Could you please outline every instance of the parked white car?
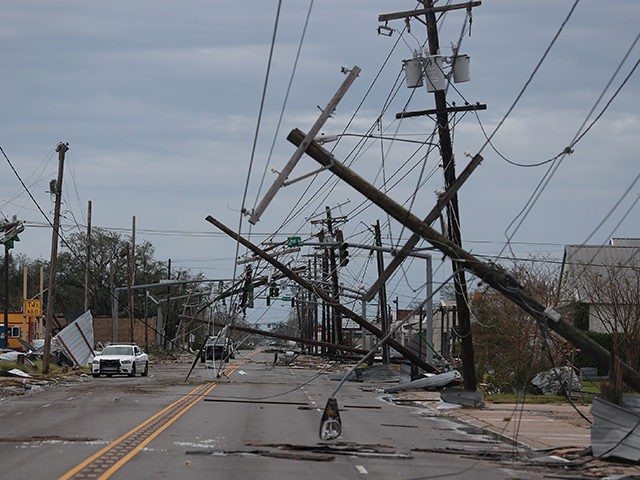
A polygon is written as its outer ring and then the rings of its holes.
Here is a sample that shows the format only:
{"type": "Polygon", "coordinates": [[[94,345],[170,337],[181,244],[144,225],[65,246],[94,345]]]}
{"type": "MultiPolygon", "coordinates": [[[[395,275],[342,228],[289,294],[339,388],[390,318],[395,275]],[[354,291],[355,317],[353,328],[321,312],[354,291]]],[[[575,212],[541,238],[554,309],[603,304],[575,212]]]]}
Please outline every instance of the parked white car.
{"type": "Polygon", "coordinates": [[[115,374],[126,374],[129,376],[134,376],[139,373],[143,376],[147,376],[149,363],[147,354],[142,351],[141,348],[133,344],[114,344],[105,346],[100,354],[94,357],[91,364],[93,378],[101,375],[105,375],[109,377],[115,374]]]}

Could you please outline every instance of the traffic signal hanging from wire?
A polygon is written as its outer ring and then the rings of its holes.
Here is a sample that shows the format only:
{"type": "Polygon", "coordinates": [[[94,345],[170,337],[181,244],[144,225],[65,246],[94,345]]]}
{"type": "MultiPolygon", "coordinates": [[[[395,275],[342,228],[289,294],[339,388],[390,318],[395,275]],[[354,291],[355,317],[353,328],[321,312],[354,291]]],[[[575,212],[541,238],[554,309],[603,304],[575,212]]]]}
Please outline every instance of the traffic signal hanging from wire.
{"type": "Polygon", "coordinates": [[[242,295],[241,300],[241,308],[254,308],[254,286],[252,282],[252,271],[251,266],[247,266],[245,272],[245,278],[244,282],[242,295]]]}
{"type": "Polygon", "coordinates": [[[349,262],[349,256],[348,247],[349,247],[348,243],[344,242],[342,242],[339,246],[339,258],[340,266],[345,267],[349,262]]]}
{"type": "Polygon", "coordinates": [[[349,244],[344,242],[344,238],[342,230],[335,230],[335,239],[339,245],[339,262],[340,266],[345,267],[349,262],[349,254],[348,250],[349,244]]]}
{"type": "Polygon", "coordinates": [[[18,234],[24,231],[24,225],[20,222],[14,217],[13,221],[0,225],[0,244],[4,244],[6,250],[12,249],[14,246],[14,242],[20,241],[18,234]]]}
{"type": "Polygon", "coordinates": [[[254,288],[253,284],[250,284],[248,288],[247,297],[247,305],[246,303],[247,308],[254,308],[254,288]]]}

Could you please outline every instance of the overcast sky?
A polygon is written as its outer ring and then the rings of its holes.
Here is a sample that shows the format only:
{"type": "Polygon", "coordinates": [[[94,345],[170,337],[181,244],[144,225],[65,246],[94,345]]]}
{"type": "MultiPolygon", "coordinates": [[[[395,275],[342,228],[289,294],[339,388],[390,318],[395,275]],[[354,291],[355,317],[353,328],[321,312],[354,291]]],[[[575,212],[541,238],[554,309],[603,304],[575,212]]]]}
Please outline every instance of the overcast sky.
{"type": "MultiPolygon", "coordinates": [[[[93,201],[93,226],[127,230],[136,216],[137,238],[154,243],[157,258],[214,278],[228,278],[232,273],[236,245],[204,220],[210,214],[237,231],[242,205],[251,210],[275,178],[270,169],[281,169],[295,149],[285,138],[293,127],[307,131],[345,78],[340,68],[358,66],[363,70],[323,129],[325,134],[372,132],[427,142],[435,124],[428,116],[395,120],[396,112],[434,108],[433,96],[424,89],[405,88],[401,63],[426,41],[425,25],[413,19],[408,33],[402,20],[389,21],[392,36],[378,35],[378,15],[417,7],[411,2],[326,0],[313,3],[288,97],[287,91],[310,5],[308,1],[282,1],[263,110],[261,103],[278,5],[276,1],[44,1],[4,2],[0,25],[0,97],[2,128],[1,146],[42,210],[51,218],[53,202],[46,190],[57,169],[56,143],[69,142],[64,185],[64,234],[85,229],[87,201],[93,201]]],[[[591,129],[560,162],[529,168],[511,165],[486,144],[481,125],[490,134],[509,109],[572,8],[574,0],[523,2],[488,0],[473,10],[471,29],[464,10],[452,11],[439,21],[441,53],[450,56],[452,44],[463,38],[460,51],[471,56],[471,82],[456,84],[447,93],[448,102],[486,103],[488,110],[455,117],[454,148],[458,173],[468,162],[465,152],[482,154],[485,160],[460,192],[461,227],[465,247],[482,256],[508,255],[507,237],[516,256],[548,254],[560,258],[563,244],[604,243],[610,236],[639,237],[637,140],[640,136],[640,82],[635,71],[591,129]],[[523,218],[517,216],[544,181],[539,198],[523,218]]],[[[604,89],[639,33],[640,3],[634,0],[580,1],[517,105],[493,138],[493,147],[512,163],[535,164],[557,156],[603,110],[639,59],[640,47],[634,47],[608,89],[604,89]],[[589,113],[604,91],[604,96],[589,118],[589,113]]],[[[385,244],[394,245],[410,235],[351,189],[325,172],[282,189],[251,233],[256,244],[277,231],[276,241],[297,234],[310,239],[321,227],[310,220],[322,218],[326,205],[348,220],[342,227],[349,242],[372,244],[370,225],[380,219],[385,244]]],[[[422,217],[431,209],[443,181],[439,155],[420,149],[418,143],[374,141],[354,153],[355,137],[328,146],[357,172],[422,217]]],[[[49,259],[51,231],[4,158],[0,158],[0,211],[28,223],[14,252],[49,259]]],[[[401,308],[419,294],[425,264],[415,261],[393,280],[390,295],[399,296],[401,308]]],[[[366,251],[352,251],[353,261],[340,275],[347,286],[369,285],[376,273],[366,251]]],[[[314,161],[304,157],[291,175],[296,177],[317,168],[314,161]]],[[[436,254],[437,280],[448,275],[436,254]]]]}

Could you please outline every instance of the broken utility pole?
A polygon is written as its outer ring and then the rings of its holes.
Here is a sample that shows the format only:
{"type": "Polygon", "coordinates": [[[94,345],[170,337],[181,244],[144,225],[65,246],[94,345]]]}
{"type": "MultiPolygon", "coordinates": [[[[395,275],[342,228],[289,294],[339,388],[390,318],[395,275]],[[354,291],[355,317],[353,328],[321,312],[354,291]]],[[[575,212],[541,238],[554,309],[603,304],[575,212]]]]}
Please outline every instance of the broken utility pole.
{"type": "MultiPolygon", "coordinates": [[[[325,342],[312,339],[307,339],[290,335],[262,330],[251,327],[238,325],[234,326],[234,330],[241,332],[289,341],[315,346],[326,347],[345,352],[363,355],[367,353],[367,350],[349,346],[332,344],[325,342]]],[[[227,324],[214,321],[214,326],[221,328],[224,328],[227,324]]],[[[195,318],[193,319],[201,323],[207,323],[209,322],[199,318],[195,318]]]]}
{"type": "MultiPolygon", "coordinates": [[[[444,254],[455,260],[460,265],[509,299],[536,320],[544,328],[549,328],[577,347],[591,354],[602,364],[611,364],[611,354],[604,348],[565,320],[552,308],[543,306],[511,276],[499,269],[480,260],[433,229],[428,225],[340,162],[329,152],[323,148],[316,142],[312,142],[307,149],[307,154],[355,189],[399,222],[427,241],[444,254]]],[[[640,374],[624,362],[620,360],[624,382],[636,391],[640,393],[640,374]]],[[[288,135],[288,140],[295,145],[299,144],[305,134],[296,128],[288,135]]]]}
{"type": "Polygon", "coordinates": [[[262,214],[278,191],[285,183],[285,182],[297,163],[304,153],[307,144],[313,140],[329,117],[331,116],[337,105],[358,76],[361,70],[357,65],[350,70],[343,69],[343,73],[347,73],[347,77],[326,106],[319,117],[309,131],[308,136],[302,143],[279,174],[276,180],[267,192],[264,198],[250,215],[249,222],[254,225],[258,222],[262,214]]]}
{"type": "MultiPolygon", "coordinates": [[[[446,191],[438,196],[438,201],[423,221],[429,225],[439,218],[441,212],[449,203],[454,193],[458,191],[471,174],[481,162],[483,158],[479,155],[475,155],[453,184],[446,191]]],[[[398,250],[392,260],[367,292],[363,296],[366,301],[370,301],[381,286],[390,278],[393,273],[400,265],[411,253],[413,249],[419,242],[421,237],[414,233],[400,250],[398,250]]]]}
{"type": "MultiPolygon", "coordinates": [[[[283,264],[264,252],[256,246],[209,215],[206,220],[236,241],[253,252],[258,255],[290,278],[304,288],[313,293],[335,308],[338,312],[354,321],[357,324],[377,337],[382,339],[385,335],[381,330],[365,320],[354,312],[342,305],[334,302],[331,296],[288,268],[283,264]]],[[[405,346],[392,339],[387,343],[405,358],[427,372],[431,373],[436,371],[435,367],[429,364],[405,346]]]]}

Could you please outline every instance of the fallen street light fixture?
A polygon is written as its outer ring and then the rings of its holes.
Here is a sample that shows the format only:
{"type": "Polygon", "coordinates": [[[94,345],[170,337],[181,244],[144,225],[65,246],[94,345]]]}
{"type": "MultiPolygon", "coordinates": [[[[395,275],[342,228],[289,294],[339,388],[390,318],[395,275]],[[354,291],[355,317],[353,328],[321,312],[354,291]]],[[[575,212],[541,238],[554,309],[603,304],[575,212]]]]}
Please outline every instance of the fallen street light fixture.
{"type": "Polygon", "coordinates": [[[319,435],[322,440],[332,440],[338,438],[342,431],[342,425],[336,396],[339,390],[351,375],[355,372],[358,367],[372,357],[377,350],[389,341],[398,329],[405,324],[410,317],[416,312],[421,311],[424,306],[433,296],[459,273],[466,269],[459,269],[453,273],[436,289],[431,294],[428,298],[423,301],[415,308],[411,314],[406,316],[404,320],[396,322],[392,329],[371,348],[343,377],[328,399],[322,416],[319,431],[319,435]]]}
{"type": "Polygon", "coordinates": [[[343,137],[352,137],[364,139],[374,139],[394,141],[439,147],[439,144],[432,142],[414,140],[392,136],[365,134],[342,133],[342,134],[326,135],[322,134],[313,140],[320,145],[337,141],[343,137]]]}

